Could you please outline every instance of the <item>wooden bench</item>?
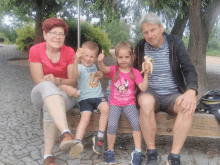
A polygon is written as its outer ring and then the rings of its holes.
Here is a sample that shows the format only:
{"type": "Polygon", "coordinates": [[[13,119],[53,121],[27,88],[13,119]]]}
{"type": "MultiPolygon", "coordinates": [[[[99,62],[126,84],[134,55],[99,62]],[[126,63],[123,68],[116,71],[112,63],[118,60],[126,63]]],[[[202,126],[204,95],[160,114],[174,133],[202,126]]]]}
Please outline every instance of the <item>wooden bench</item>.
{"type": "MultiPolygon", "coordinates": [[[[192,127],[188,135],[188,136],[197,137],[218,138],[220,138],[220,126],[213,114],[205,114],[198,112],[197,111],[194,115],[193,120],[192,127]]],[[[157,130],[157,135],[168,135],[172,136],[173,134],[173,128],[176,117],[168,114],[164,112],[160,112],[156,114],[157,130]]],[[[69,127],[71,131],[76,131],[76,129],[80,120],[80,113],[78,108],[73,108],[73,109],[67,112],[67,118],[69,127]]],[[[117,133],[132,133],[132,128],[131,130],[130,124],[127,118],[123,112],[122,114],[119,121],[118,129],[117,133]]],[[[86,131],[93,132],[98,130],[99,123],[100,113],[94,112],[91,117],[90,123],[89,124],[86,129],[86,131]]],[[[41,111],[41,125],[43,128],[43,111],[41,111]]],[[[107,145],[105,140],[105,142],[102,148],[102,149],[103,154],[105,150],[107,145]]]]}
{"type": "MultiPolygon", "coordinates": [[[[213,115],[211,114],[204,114],[197,112],[194,115],[193,124],[188,136],[200,137],[219,138],[220,138],[220,126],[213,115]]],[[[168,114],[164,112],[160,112],[156,114],[157,128],[157,134],[160,135],[173,135],[173,127],[175,120],[176,117],[168,114]]],[[[77,108],[73,108],[73,109],[67,112],[67,118],[69,126],[71,130],[76,130],[77,127],[80,119],[80,114],[78,109],[77,108]]],[[[130,124],[127,118],[123,112],[120,118],[118,129],[118,132],[123,133],[132,133],[132,128],[131,130],[130,124]]],[[[100,113],[93,113],[91,118],[90,123],[87,128],[86,131],[98,131],[98,128],[100,113]]]]}
{"type": "Polygon", "coordinates": [[[0,43],[4,42],[4,38],[0,38],[0,43]]]}

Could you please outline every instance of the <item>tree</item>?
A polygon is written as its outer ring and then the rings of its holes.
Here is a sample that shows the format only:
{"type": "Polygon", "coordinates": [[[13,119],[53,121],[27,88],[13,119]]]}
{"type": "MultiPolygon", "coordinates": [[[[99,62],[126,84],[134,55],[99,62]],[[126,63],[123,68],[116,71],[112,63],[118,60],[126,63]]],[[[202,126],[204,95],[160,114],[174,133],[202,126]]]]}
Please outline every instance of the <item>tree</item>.
{"type": "Polygon", "coordinates": [[[104,26],[103,28],[105,32],[109,34],[109,37],[108,37],[111,41],[111,43],[113,47],[117,45],[116,44],[120,42],[121,41],[129,41],[130,37],[130,29],[129,25],[124,21],[126,20],[119,20],[121,21],[116,20],[112,20],[109,24],[106,20],[106,22],[104,22],[104,26]]]}
{"type": "Polygon", "coordinates": [[[31,21],[35,22],[35,41],[33,42],[37,43],[41,42],[43,40],[42,33],[42,21],[46,18],[53,16],[55,16],[57,12],[61,10],[62,6],[66,3],[66,0],[9,0],[11,1],[6,0],[2,0],[1,3],[0,9],[6,14],[10,14],[13,15],[26,22],[30,22],[31,21]]]}
{"type": "Polygon", "coordinates": [[[185,28],[187,22],[189,21],[190,32],[190,36],[188,48],[188,51],[191,57],[193,63],[196,68],[198,74],[199,88],[199,96],[203,95],[207,90],[206,67],[206,53],[209,36],[214,26],[216,18],[217,18],[220,11],[220,0],[181,0],[177,1],[173,0],[164,1],[166,0],[158,1],[153,0],[145,1],[144,0],[140,2],[143,4],[149,3],[149,10],[156,12],[160,15],[161,13],[166,15],[161,18],[165,18],[166,24],[169,28],[170,24],[174,24],[171,33],[175,34],[181,37],[185,28]]]}
{"type": "MultiPolygon", "coordinates": [[[[35,43],[39,43],[43,40],[42,31],[42,23],[44,19],[51,17],[61,16],[63,18],[73,18],[73,14],[77,15],[77,0],[0,0],[0,9],[4,15],[9,14],[13,15],[26,22],[30,22],[31,21],[35,22],[35,43]]],[[[86,14],[88,19],[90,14],[94,14],[93,17],[98,17],[103,21],[107,19],[110,23],[113,17],[114,19],[118,19],[126,13],[126,11],[123,7],[122,1],[118,0],[85,0],[81,1],[80,5],[82,9],[82,14],[86,14]]]]}
{"type": "Polygon", "coordinates": [[[206,67],[206,53],[209,36],[214,26],[216,18],[217,18],[220,11],[220,1],[218,0],[212,0],[205,3],[200,0],[190,0],[189,14],[190,26],[190,32],[189,49],[189,53],[191,57],[192,61],[196,68],[198,74],[199,86],[199,94],[202,95],[207,91],[206,67]]]}
{"type": "Polygon", "coordinates": [[[188,9],[189,11],[189,0],[169,0],[167,1],[163,0],[159,1],[153,0],[144,1],[146,0],[141,0],[140,2],[142,7],[144,8],[148,11],[154,12],[158,14],[162,20],[162,22],[165,22],[166,26],[166,28],[171,29],[172,29],[170,33],[178,36],[181,38],[182,38],[183,34],[184,31],[188,20],[189,14],[188,9]],[[150,6],[146,9],[146,5],[150,6]]]}

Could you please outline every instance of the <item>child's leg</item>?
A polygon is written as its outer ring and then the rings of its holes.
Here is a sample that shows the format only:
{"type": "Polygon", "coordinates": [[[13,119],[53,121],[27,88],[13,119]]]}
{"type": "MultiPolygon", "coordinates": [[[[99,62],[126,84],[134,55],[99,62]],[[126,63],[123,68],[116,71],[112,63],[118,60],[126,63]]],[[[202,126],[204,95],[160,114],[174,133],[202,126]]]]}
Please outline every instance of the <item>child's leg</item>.
{"type": "Polygon", "coordinates": [[[105,98],[97,98],[96,100],[96,104],[99,106],[96,106],[96,110],[97,108],[101,113],[99,121],[99,130],[97,136],[94,136],[92,140],[93,142],[93,151],[98,154],[101,154],[103,150],[104,137],[107,124],[109,111],[109,106],[107,102],[106,103],[105,98]]]}
{"type": "Polygon", "coordinates": [[[102,102],[98,107],[98,108],[101,113],[99,121],[99,130],[103,132],[105,132],[107,126],[109,111],[109,106],[107,102],[102,102]]]}
{"type": "Polygon", "coordinates": [[[118,128],[118,123],[121,113],[121,107],[116,106],[112,105],[110,105],[109,117],[108,119],[107,136],[108,146],[108,150],[114,150],[114,146],[116,137],[116,133],[118,128]]]}
{"type": "Polygon", "coordinates": [[[108,150],[114,150],[114,146],[116,137],[116,134],[109,134],[108,132],[107,137],[108,150]]]}
{"type": "Polygon", "coordinates": [[[141,152],[141,137],[142,139],[141,131],[133,131],[133,135],[135,148],[137,150],[140,152],[141,152]]]}
{"type": "Polygon", "coordinates": [[[141,134],[139,122],[139,115],[135,105],[127,105],[129,106],[125,106],[123,109],[124,112],[130,122],[133,132],[133,136],[134,140],[135,148],[136,151],[141,152],[141,134]]]}
{"type": "Polygon", "coordinates": [[[86,127],[87,127],[90,121],[90,118],[92,113],[89,111],[83,111],[81,114],[81,118],[78,126],[76,132],[76,139],[78,143],[71,148],[69,156],[71,157],[78,158],[79,158],[79,154],[83,151],[83,146],[81,141],[84,135],[86,127]]]}
{"type": "Polygon", "coordinates": [[[81,118],[76,131],[76,139],[81,140],[82,140],[83,137],[85,132],[86,128],[88,125],[90,121],[91,115],[92,113],[89,111],[83,111],[81,114],[81,118]]]}

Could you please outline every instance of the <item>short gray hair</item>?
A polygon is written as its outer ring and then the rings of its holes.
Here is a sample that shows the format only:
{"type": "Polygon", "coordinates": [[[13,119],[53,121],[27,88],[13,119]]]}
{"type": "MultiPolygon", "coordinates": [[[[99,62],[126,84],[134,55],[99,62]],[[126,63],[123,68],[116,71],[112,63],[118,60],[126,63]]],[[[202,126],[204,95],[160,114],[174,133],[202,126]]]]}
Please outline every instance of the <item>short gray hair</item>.
{"type": "Polygon", "coordinates": [[[156,14],[152,12],[148,12],[146,15],[142,15],[142,17],[140,21],[139,22],[140,29],[142,25],[144,23],[148,24],[146,23],[154,23],[160,26],[162,25],[162,23],[160,19],[156,14]]]}

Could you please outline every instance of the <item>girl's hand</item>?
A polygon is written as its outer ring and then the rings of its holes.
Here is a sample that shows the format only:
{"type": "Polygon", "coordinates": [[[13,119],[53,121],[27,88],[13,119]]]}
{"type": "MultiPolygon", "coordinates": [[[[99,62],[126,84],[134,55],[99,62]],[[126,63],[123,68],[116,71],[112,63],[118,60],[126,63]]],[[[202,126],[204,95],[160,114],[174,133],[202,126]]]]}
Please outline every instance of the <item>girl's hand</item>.
{"type": "Polygon", "coordinates": [[[103,61],[105,57],[104,52],[104,50],[102,50],[102,52],[98,57],[98,62],[102,62],[103,61]]]}
{"type": "Polygon", "coordinates": [[[76,53],[75,58],[77,60],[81,60],[85,54],[84,49],[82,48],[78,48],[76,53]]]}
{"type": "Polygon", "coordinates": [[[149,63],[145,63],[144,70],[144,74],[148,74],[150,71],[151,70],[150,65],[149,63]]]}
{"type": "Polygon", "coordinates": [[[99,71],[97,71],[96,74],[99,80],[103,78],[103,72],[99,71]]]}

